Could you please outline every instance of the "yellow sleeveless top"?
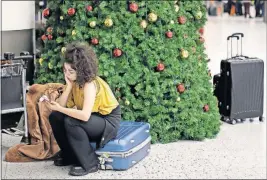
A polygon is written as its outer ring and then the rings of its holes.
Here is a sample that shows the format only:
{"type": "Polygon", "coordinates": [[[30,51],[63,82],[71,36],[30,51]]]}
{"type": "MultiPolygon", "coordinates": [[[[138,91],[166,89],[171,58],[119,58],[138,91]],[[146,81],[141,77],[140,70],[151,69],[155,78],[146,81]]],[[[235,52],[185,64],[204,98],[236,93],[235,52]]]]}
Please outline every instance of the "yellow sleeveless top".
{"type": "MultiPolygon", "coordinates": [[[[100,77],[96,77],[96,79],[92,82],[96,84],[97,90],[97,92],[95,102],[93,107],[92,112],[97,112],[103,115],[105,115],[110,114],[112,110],[116,108],[119,104],[108,84],[102,79],[100,77]]],[[[84,89],[80,88],[78,84],[74,83],[72,89],[71,94],[70,92],[68,99],[66,107],[71,108],[75,106],[78,108],[76,109],[82,110],[84,101],[84,89]]]]}

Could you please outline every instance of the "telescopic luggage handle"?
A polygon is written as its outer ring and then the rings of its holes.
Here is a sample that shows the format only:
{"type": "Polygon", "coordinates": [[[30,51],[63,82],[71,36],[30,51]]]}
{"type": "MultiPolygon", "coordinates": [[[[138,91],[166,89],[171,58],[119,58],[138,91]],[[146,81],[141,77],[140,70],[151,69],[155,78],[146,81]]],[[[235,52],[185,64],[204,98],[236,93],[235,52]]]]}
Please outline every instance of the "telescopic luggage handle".
{"type": "Polygon", "coordinates": [[[240,35],[242,39],[244,36],[244,34],[242,33],[233,33],[232,36],[239,36],[240,35]]]}
{"type": "MultiPolygon", "coordinates": [[[[231,38],[231,58],[232,56],[232,38],[236,38],[238,42],[239,38],[239,36],[231,35],[227,37],[227,60],[228,58],[228,53],[229,55],[228,48],[228,42],[231,38]]],[[[237,52],[238,50],[238,45],[237,47],[237,52]]]]}
{"type": "Polygon", "coordinates": [[[227,37],[227,40],[230,40],[232,38],[237,38],[237,40],[239,40],[239,36],[231,35],[227,37]]]}
{"type": "MultiPolygon", "coordinates": [[[[233,33],[232,36],[240,36],[241,38],[240,37],[241,41],[241,54],[239,55],[243,56],[242,53],[242,39],[244,36],[244,34],[242,33],[233,33]]],[[[244,57],[245,57],[245,56],[244,55],[244,57]]]]}

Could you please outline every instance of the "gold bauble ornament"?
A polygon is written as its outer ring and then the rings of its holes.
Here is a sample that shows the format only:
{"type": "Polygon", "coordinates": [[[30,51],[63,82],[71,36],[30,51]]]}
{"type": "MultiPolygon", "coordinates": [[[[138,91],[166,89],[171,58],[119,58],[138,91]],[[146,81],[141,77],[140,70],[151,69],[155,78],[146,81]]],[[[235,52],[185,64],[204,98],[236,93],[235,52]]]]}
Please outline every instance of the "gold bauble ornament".
{"type": "Polygon", "coordinates": [[[175,100],[178,102],[180,102],[181,98],[179,97],[175,100]]]}
{"type": "Polygon", "coordinates": [[[173,19],[172,21],[171,19],[170,24],[174,24],[175,23],[173,19]]]}
{"type": "Polygon", "coordinates": [[[66,51],[66,47],[62,47],[61,50],[62,53],[65,53],[66,51]]]}
{"type": "Polygon", "coordinates": [[[75,36],[76,35],[76,31],[74,29],[72,32],[72,36],[75,36]]]}
{"type": "Polygon", "coordinates": [[[185,58],[183,59],[188,58],[189,54],[189,52],[188,51],[183,49],[181,52],[182,59],[183,58],[185,58]]]}
{"type": "Polygon", "coordinates": [[[199,20],[201,19],[203,15],[201,11],[199,11],[195,14],[195,18],[199,20]]]}
{"type": "Polygon", "coordinates": [[[39,61],[39,63],[42,67],[43,59],[44,58],[40,58],[39,61]]]}
{"type": "Polygon", "coordinates": [[[106,27],[110,27],[114,24],[113,23],[112,19],[108,18],[106,19],[105,19],[104,23],[106,27]]]}
{"type": "Polygon", "coordinates": [[[141,26],[144,30],[147,26],[148,25],[146,20],[142,20],[140,23],[140,28],[141,26]]]}
{"type": "Polygon", "coordinates": [[[60,16],[60,20],[63,20],[65,18],[62,16],[60,16]]]}
{"type": "Polygon", "coordinates": [[[179,6],[178,5],[174,5],[175,11],[176,12],[180,11],[179,10],[179,6]]]}
{"type": "Polygon", "coordinates": [[[154,13],[149,13],[148,18],[149,21],[152,22],[153,22],[157,21],[157,17],[158,18],[156,14],[154,13]]]}
{"type": "Polygon", "coordinates": [[[52,66],[51,62],[48,63],[48,68],[51,69],[53,69],[53,64],[52,66]]]}
{"type": "Polygon", "coordinates": [[[128,100],[126,100],[125,103],[127,106],[130,105],[130,101],[128,100]]]}
{"type": "Polygon", "coordinates": [[[89,24],[90,27],[93,28],[96,26],[96,21],[91,21],[89,24]]]}

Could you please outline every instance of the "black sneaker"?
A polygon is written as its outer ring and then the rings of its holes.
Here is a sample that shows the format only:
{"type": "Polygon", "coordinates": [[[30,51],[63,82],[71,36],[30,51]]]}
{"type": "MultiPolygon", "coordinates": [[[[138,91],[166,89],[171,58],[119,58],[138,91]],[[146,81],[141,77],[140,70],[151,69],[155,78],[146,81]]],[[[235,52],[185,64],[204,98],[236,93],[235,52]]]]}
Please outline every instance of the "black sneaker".
{"type": "Polygon", "coordinates": [[[76,162],[72,159],[68,158],[64,158],[62,154],[62,151],[60,151],[52,158],[54,161],[54,165],[57,166],[66,166],[76,164],[76,162]]]}
{"type": "Polygon", "coordinates": [[[75,162],[69,160],[59,157],[54,160],[54,165],[57,166],[67,166],[75,164],[75,162]]]}
{"type": "Polygon", "coordinates": [[[98,165],[96,165],[92,167],[87,170],[86,171],[83,167],[79,166],[74,166],[70,169],[69,174],[69,175],[76,176],[82,176],[86,175],[90,173],[93,173],[98,171],[98,165]]]}

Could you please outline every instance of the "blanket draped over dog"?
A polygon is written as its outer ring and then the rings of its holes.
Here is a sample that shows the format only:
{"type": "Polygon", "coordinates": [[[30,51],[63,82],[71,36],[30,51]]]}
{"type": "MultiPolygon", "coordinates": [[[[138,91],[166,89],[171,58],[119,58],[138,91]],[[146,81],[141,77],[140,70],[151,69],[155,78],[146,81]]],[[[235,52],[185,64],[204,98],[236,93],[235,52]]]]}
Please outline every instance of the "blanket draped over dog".
{"type": "Polygon", "coordinates": [[[60,92],[62,92],[64,88],[64,84],[54,83],[48,83],[43,85],[39,84],[35,84],[30,87],[28,92],[26,96],[27,105],[26,103],[28,122],[28,126],[30,141],[30,145],[24,144],[19,144],[12,147],[8,150],[5,156],[5,160],[9,162],[29,162],[39,160],[43,160],[48,159],[54,156],[59,150],[59,148],[54,137],[48,118],[51,112],[44,102],[38,102],[41,96],[45,95],[51,100],[56,100],[60,96],[60,92]]]}

